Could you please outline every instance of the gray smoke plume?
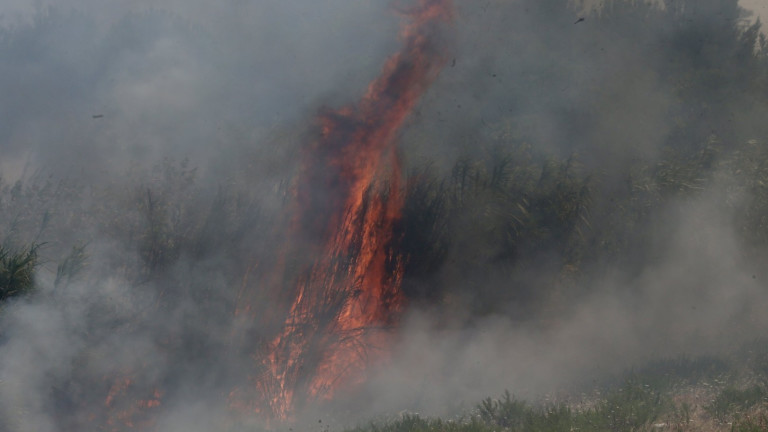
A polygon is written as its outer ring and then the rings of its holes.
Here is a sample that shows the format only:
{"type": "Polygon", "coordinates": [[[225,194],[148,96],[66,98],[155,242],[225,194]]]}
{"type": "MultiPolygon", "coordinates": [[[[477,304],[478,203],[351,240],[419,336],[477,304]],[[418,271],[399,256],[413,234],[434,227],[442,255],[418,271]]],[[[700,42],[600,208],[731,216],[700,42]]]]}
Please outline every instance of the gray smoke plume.
{"type": "MultiPolygon", "coordinates": [[[[753,19],[735,0],[668,1],[654,4],[615,0],[595,5],[562,0],[458,1],[452,31],[441,39],[455,53],[410,118],[399,139],[401,157],[412,182],[401,234],[411,263],[403,286],[410,300],[393,346],[370,351],[381,358],[365,384],[296,414],[296,424],[335,421],[337,426],[405,410],[438,415],[506,390],[530,398],[588,382],[657,357],[721,353],[761,335],[766,327],[765,206],[763,148],[767,141],[765,89],[768,50],[753,19]],[[419,174],[427,179],[419,201],[419,174]]],[[[0,310],[0,430],[66,432],[97,427],[205,431],[265,426],[255,407],[232,407],[262,395],[253,382],[260,372],[256,356],[282,325],[286,300],[266,288],[290,219],[291,189],[303,147],[311,142],[317,110],[354,104],[398,45],[399,10],[411,2],[367,1],[111,1],[73,0],[64,7],[41,2],[5,1],[0,10],[0,242],[11,251],[39,244],[35,294],[6,301],[0,310]],[[246,297],[251,310],[235,315],[246,297]]]]}

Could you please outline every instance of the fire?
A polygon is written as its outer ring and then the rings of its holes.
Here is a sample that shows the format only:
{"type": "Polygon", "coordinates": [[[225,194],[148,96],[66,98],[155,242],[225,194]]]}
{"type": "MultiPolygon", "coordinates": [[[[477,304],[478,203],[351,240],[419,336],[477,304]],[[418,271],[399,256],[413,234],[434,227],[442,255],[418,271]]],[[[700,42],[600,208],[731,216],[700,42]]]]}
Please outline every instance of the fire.
{"type": "Polygon", "coordinates": [[[402,50],[388,59],[379,77],[370,84],[364,96],[355,106],[323,111],[318,118],[318,137],[305,152],[295,192],[297,210],[291,225],[291,246],[280,261],[293,299],[282,329],[265,348],[267,353],[262,365],[263,372],[251,380],[256,391],[263,396],[260,402],[245,404],[239,390],[230,395],[233,405],[248,406],[271,417],[284,419],[304,401],[329,399],[340,387],[360,382],[366,366],[381,355],[404,302],[400,287],[403,265],[402,258],[392,252],[393,226],[400,219],[403,202],[399,186],[400,171],[395,145],[397,133],[422,94],[437,75],[447,60],[433,39],[436,26],[452,20],[451,0],[420,0],[415,8],[404,12],[410,19],[401,32],[402,50]]]}
{"type": "MultiPolygon", "coordinates": [[[[122,377],[115,380],[110,387],[103,404],[103,413],[104,417],[99,419],[101,430],[114,431],[136,428],[151,430],[155,424],[152,417],[156,409],[160,407],[163,393],[160,389],[154,389],[148,395],[143,391],[135,389],[134,380],[128,377],[122,377]],[[144,399],[136,399],[140,394],[144,399]]],[[[95,415],[89,420],[92,421],[97,420],[95,415]]]]}
{"type": "MultiPolygon", "coordinates": [[[[417,6],[402,13],[410,19],[400,33],[404,48],[387,60],[379,77],[373,81],[360,101],[355,105],[335,110],[327,109],[318,114],[317,137],[305,151],[295,188],[295,208],[287,248],[278,256],[270,283],[289,299],[279,326],[272,339],[251,356],[257,371],[228,395],[229,406],[234,410],[260,413],[267,419],[285,420],[305,402],[330,399],[340,389],[363,381],[366,367],[383,356],[405,301],[400,289],[404,265],[403,258],[395,252],[394,226],[401,218],[403,199],[399,182],[401,175],[395,144],[397,134],[422,94],[437,76],[447,60],[435,38],[437,27],[452,20],[452,0],[417,0],[417,6]]],[[[104,377],[106,395],[97,410],[86,415],[85,421],[101,430],[156,430],[155,416],[163,404],[165,392],[150,384],[137,384],[132,373],[127,371],[115,377],[104,377]]],[[[253,309],[246,297],[248,275],[245,277],[235,313],[238,320],[252,320],[253,309]]],[[[275,316],[261,317],[261,323],[270,323],[275,316]]],[[[270,312],[278,315],[279,308],[270,312]]]]}

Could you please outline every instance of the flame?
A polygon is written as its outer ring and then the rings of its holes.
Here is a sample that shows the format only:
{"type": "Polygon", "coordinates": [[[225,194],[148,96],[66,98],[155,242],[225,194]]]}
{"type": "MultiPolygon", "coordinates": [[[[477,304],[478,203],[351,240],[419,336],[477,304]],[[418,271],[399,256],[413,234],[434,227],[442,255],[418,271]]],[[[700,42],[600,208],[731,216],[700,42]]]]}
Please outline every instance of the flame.
{"type": "MultiPolygon", "coordinates": [[[[154,425],[153,415],[160,406],[163,395],[162,390],[154,389],[148,394],[135,388],[134,382],[132,378],[125,376],[115,380],[111,386],[104,401],[103,412],[104,417],[100,418],[98,422],[101,426],[99,430],[112,431],[116,432],[121,430],[137,428],[143,430],[151,430],[154,425]],[[136,399],[141,394],[144,399],[136,399]]],[[[94,415],[90,419],[91,423],[98,417],[94,415]]]]}
{"type": "MultiPolygon", "coordinates": [[[[400,289],[403,273],[404,260],[393,251],[394,227],[401,217],[403,199],[399,182],[401,175],[395,144],[398,132],[423,93],[437,76],[447,60],[434,38],[437,26],[452,20],[453,10],[451,0],[418,0],[417,6],[400,12],[410,20],[401,31],[403,49],[387,60],[379,77],[371,83],[363,97],[356,105],[335,110],[325,109],[318,115],[318,138],[306,148],[295,190],[295,215],[290,224],[292,242],[276,259],[271,285],[286,287],[290,303],[282,326],[262,350],[267,354],[253,354],[252,359],[260,371],[229,393],[230,407],[238,411],[261,413],[268,419],[286,420],[301,403],[330,399],[340,388],[362,382],[366,367],[383,356],[405,301],[400,289]]],[[[162,404],[164,392],[157,388],[136,385],[130,372],[104,380],[111,383],[99,411],[87,414],[87,422],[101,430],[115,432],[128,429],[155,430],[154,416],[162,404]]],[[[252,319],[254,297],[247,295],[247,273],[238,296],[237,321],[252,319]]],[[[269,323],[274,316],[262,317],[269,323]]]]}
{"type": "Polygon", "coordinates": [[[379,77],[372,82],[360,102],[355,106],[321,112],[318,119],[318,139],[310,144],[304,156],[295,192],[297,210],[291,225],[292,247],[279,259],[293,299],[281,331],[265,347],[267,354],[262,363],[262,373],[250,379],[258,399],[251,403],[241,388],[229,395],[233,406],[246,407],[279,419],[286,419],[297,406],[307,401],[330,399],[339,388],[363,381],[365,367],[381,355],[404,302],[400,287],[404,262],[392,250],[394,224],[400,219],[403,202],[399,186],[400,170],[394,143],[399,130],[425,90],[436,77],[447,60],[433,38],[437,26],[452,19],[451,0],[420,0],[415,8],[402,12],[411,19],[401,30],[402,50],[388,59],[379,77]],[[298,270],[292,279],[287,269],[298,270]]]}

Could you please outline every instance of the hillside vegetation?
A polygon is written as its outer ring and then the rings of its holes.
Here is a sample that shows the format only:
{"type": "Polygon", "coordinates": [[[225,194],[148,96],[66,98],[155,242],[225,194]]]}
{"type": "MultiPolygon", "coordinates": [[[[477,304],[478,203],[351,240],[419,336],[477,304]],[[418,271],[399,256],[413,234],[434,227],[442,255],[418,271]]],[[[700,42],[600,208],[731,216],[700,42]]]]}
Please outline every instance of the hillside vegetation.
{"type": "MultiPolygon", "coordinates": [[[[768,290],[768,52],[768,38],[734,0],[605,1],[604,7],[587,12],[569,0],[469,1],[457,1],[456,57],[427,95],[399,140],[405,202],[389,250],[404,263],[403,289],[410,308],[429,311],[439,327],[468,325],[493,316],[545,331],[565,327],[584,298],[620,298],[653,337],[696,331],[746,348],[712,356],[662,359],[588,390],[563,390],[567,396],[532,401],[515,398],[515,389],[450,418],[439,419],[411,414],[362,426],[350,431],[577,431],[702,430],[767,431],[768,362],[762,325],[768,290]]],[[[40,417],[64,431],[80,430],[91,421],[111,421],[120,406],[162,395],[163,403],[201,394],[225,395],[262,371],[265,345],[277,336],[289,306],[279,283],[271,283],[291,217],[291,189],[301,146],[314,131],[303,126],[274,131],[266,142],[250,142],[251,132],[228,131],[240,140],[204,169],[193,159],[166,157],[149,166],[133,165],[118,172],[101,172],[98,160],[83,170],[62,173],[56,163],[0,178],[0,357],[0,430],[31,431],[40,417]],[[293,165],[274,166],[270,153],[290,154],[293,165]],[[123,389],[106,380],[131,375],[123,389]],[[232,161],[224,176],[209,166],[232,161]]],[[[35,79],[21,80],[36,67],[12,61],[19,52],[31,49],[71,75],[101,81],[102,66],[72,66],[44,47],[86,18],[52,9],[40,12],[30,24],[0,31],[0,72],[19,79],[0,79],[0,93],[30,92],[35,79]]],[[[165,29],[215,44],[215,37],[161,12],[148,12],[107,27],[106,45],[125,33],[135,36],[133,51],[149,50],[145,27],[165,29]]],[[[164,408],[151,404],[125,424],[138,424],[164,408]]],[[[44,143],[48,161],[59,158],[57,143],[44,143]]],[[[113,52],[97,40],[87,47],[91,54],[113,52]]],[[[14,118],[25,115],[0,102],[0,112],[14,118]]]]}

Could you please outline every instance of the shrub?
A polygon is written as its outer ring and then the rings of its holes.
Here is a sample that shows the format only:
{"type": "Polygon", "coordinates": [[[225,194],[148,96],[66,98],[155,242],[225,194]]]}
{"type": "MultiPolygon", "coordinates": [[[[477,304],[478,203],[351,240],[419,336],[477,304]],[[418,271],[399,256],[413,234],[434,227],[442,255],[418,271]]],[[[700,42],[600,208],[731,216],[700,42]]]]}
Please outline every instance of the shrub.
{"type": "Polygon", "coordinates": [[[34,270],[37,264],[37,252],[39,245],[34,245],[19,251],[12,251],[5,247],[0,246],[0,302],[4,302],[10,298],[20,296],[31,292],[34,288],[34,270]]]}

